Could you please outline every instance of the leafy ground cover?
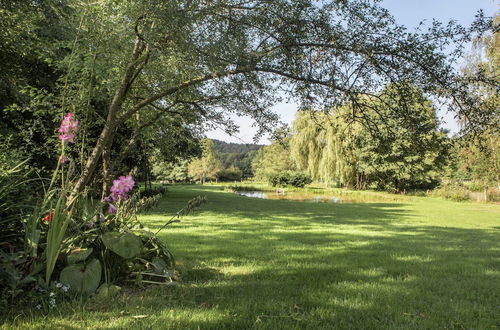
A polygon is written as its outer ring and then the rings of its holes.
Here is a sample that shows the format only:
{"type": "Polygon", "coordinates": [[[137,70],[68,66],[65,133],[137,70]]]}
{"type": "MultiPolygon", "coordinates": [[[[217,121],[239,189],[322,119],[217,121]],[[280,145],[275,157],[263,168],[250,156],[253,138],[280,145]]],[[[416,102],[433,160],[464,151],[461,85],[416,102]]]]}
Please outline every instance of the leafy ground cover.
{"type": "Polygon", "coordinates": [[[256,199],[239,196],[216,186],[172,186],[170,192],[155,210],[141,216],[141,220],[152,229],[159,228],[190,199],[198,195],[207,195],[208,201],[197,213],[164,230],[160,235],[170,246],[177,259],[181,280],[177,286],[154,287],[143,290],[128,290],[113,300],[88,299],[65,305],[46,316],[34,312],[30,315],[15,317],[15,311],[10,311],[1,328],[54,327],[83,328],[203,328],[253,328],[370,329],[413,328],[486,329],[500,327],[500,205],[465,202],[461,203],[425,197],[402,197],[397,201],[385,202],[332,204],[256,199]]]}

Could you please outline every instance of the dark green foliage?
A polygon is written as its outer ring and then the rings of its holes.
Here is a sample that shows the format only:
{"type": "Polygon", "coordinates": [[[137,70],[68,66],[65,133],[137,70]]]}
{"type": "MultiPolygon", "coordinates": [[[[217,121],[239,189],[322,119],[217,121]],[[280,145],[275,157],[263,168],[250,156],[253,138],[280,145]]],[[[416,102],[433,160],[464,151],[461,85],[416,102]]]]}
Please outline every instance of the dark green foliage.
{"type": "Polygon", "coordinates": [[[151,189],[140,190],[139,195],[141,198],[147,197],[151,197],[159,195],[165,195],[167,191],[168,191],[166,187],[160,186],[158,187],[154,187],[151,189]]]}
{"type": "Polygon", "coordinates": [[[106,247],[121,257],[125,259],[129,259],[134,257],[138,255],[141,251],[142,245],[141,239],[137,236],[131,233],[127,232],[123,233],[115,232],[108,232],[101,236],[102,241],[106,247]]]}
{"type": "Polygon", "coordinates": [[[14,301],[20,294],[24,292],[26,285],[35,281],[35,278],[26,273],[26,264],[28,260],[23,252],[5,252],[0,248],[0,309],[7,308],[8,304],[14,301]]]}
{"type": "Polygon", "coordinates": [[[0,143],[15,152],[20,154],[25,158],[29,158],[29,165],[40,171],[47,170],[53,168],[56,151],[54,123],[60,119],[61,111],[54,105],[55,97],[59,92],[56,86],[62,72],[57,67],[56,62],[61,60],[67,54],[68,49],[61,47],[71,36],[73,29],[64,24],[59,15],[67,13],[68,9],[63,1],[27,1],[13,0],[2,3],[0,11],[0,67],[0,112],[2,120],[0,122],[0,143]]]}
{"type": "Polygon", "coordinates": [[[223,181],[237,181],[241,179],[243,175],[242,171],[237,167],[233,166],[222,170],[217,173],[218,180],[223,181]]]}
{"type": "Polygon", "coordinates": [[[15,155],[5,155],[0,154],[0,249],[7,251],[16,249],[23,245],[24,233],[23,220],[32,210],[32,204],[35,199],[33,195],[33,188],[34,182],[30,179],[30,170],[26,165],[26,161],[22,162],[17,162],[15,155]]]}
{"type": "Polygon", "coordinates": [[[261,189],[261,187],[250,186],[245,184],[243,185],[229,185],[225,186],[225,190],[232,191],[232,192],[245,191],[260,191],[261,189]]]}
{"type": "Polygon", "coordinates": [[[216,139],[211,139],[214,141],[214,145],[216,150],[219,154],[240,154],[244,153],[245,154],[249,152],[258,150],[265,145],[256,144],[236,143],[221,141],[216,139]]]}
{"type": "Polygon", "coordinates": [[[97,259],[92,259],[88,262],[69,265],[62,270],[60,274],[60,282],[69,286],[72,291],[84,295],[89,295],[94,293],[99,286],[101,282],[102,269],[100,261],[97,259]]]}
{"type": "Polygon", "coordinates": [[[300,172],[288,171],[272,174],[269,178],[269,183],[274,187],[284,187],[289,185],[295,187],[301,188],[308,184],[312,183],[312,179],[306,174],[300,172]]]}

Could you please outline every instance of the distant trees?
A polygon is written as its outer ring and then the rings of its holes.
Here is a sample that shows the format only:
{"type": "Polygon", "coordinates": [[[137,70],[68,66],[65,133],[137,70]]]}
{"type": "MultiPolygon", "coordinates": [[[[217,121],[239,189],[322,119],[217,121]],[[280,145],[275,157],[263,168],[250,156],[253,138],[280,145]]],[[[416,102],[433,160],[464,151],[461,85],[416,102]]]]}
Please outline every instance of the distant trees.
{"type": "Polygon", "coordinates": [[[242,143],[237,143],[221,141],[216,139],[212,139],[214,143],[215,148],[219,154],[235,154],[246,153],[260,149],[263,145],[258,144],[242,143]]]}
{"type": "Polygon", "coordinates": [[[283,141],[276,141],[270,145],[264,147],[258,150],[256,155],[252,163],[252,168],[257,179],[268,181],[272,176],[281,172],[289,170],[293,171],[297,169],[297,168],[294,162],[290,157],[290,148],[286,139],[283,141]]]}
{"type": "MultiPolygon", "coordinates": [[[[254,144],[232,143],[216,140],[214,140],[215,148],[224,168],[229,170],[229,169],[234,167],[240,170],[242,174],[238,177],[253,177],[252,162],[259,149],[263,147],[263,145],[254,144]]],[[[225,180],[226,174],[228,173],[221,173],[221,180],[225,180]]],[[[235,177],[235,172],[230,177],[235,177]]],[[[236,179],[226,179],[232,181],[236,179]]],[[[230,172],[234,172],[232,169],[230,172]]]]}
{"type": "Polygon", "coordinates": [[[152,173],[156,179],[161,180],[166,180],[176,182],[189,182],[189,175],[188,170],[189,160],[180,160],[176,162],[167,162],[163,161],[153,162],[152,167],[152,173]]]}
{"type": "Polygon", "coordinates": [[[215,175],[217,175],[217,179],[221,181],[234,181],[241,180],[243,176],[243,173],[240,168],[239,168],[235,166],[231,166],[229,167],[221,170],[215,175]]]}
{"type": "Polygon", "coordinates": [[[274,187],[281,187],[290,186],[297,187],[301,188],[308,184],[312,183],[312,179],[307,175],[301,172],[293,171],[283,171],[281,172],[272,174],[268,179],[269,183],[274,187]]]}
{"type": "Polygon", "coordinates": [[[191,177],[195,178],[200,181],[203,185],[207,179],[217,179],[217,173],[223,169],[221,161],[218,158],[214,146],[214,142],[209,139],[201,140],[202,153],[201,157],[193,160],[189,163],[188,168],[188,173],[191,177]]]}

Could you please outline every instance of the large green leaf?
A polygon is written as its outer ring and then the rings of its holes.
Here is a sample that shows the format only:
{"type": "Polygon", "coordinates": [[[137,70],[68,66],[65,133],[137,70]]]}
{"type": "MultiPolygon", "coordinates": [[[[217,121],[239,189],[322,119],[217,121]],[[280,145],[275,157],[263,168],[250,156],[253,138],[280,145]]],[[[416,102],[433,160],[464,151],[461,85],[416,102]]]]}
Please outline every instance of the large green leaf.
{"type": "Polygon", "coordinates": [[[102,298],[107,298],[115,296],[119,294],[121,290],[121,287],[114,285],[103,283],[99,288],[97,291],[97,297],[102,298]]]}
{"type": "Polygon", "coordinates": [[[102,268],[100,263],[98,259],[93,259],[87,264],[76,264],[70,265],[64,268],[61,272],[60,277],[60,281],[64,284],[69,285],[71,289],[81,294],[88,295],[92,294],[99,286],[101,279],[102,268]]]}
{"type": "Polygon", "coordinates": [[[126,259],[132,258],[136,256],[140,253],[142,247],[142,243],[141,238],[131,233],[108,232],[102,236],[102,240],[105,246],[115,253],[122,257],[126,259]]]}
{"type": "Polygon", "coordinates": [[[86,248],[84,249],[74,249],[68,254],[67,258],[68,264],[74,264],[76,263],[85,261],[90,255],[93,251],[92,247],[87,249],[86,248]]]}

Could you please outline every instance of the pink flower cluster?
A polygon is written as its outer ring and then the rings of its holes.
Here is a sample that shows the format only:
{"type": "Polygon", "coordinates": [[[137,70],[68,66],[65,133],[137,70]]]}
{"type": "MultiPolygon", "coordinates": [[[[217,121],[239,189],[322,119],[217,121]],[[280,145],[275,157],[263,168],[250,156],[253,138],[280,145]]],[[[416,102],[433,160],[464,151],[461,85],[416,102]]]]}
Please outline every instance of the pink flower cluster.
{"type": "Polygon", "coordinates": [[[110,203],[109,205],[108,213],[116,213],[117,208],[109,202],[120,200],[125,200],[129,191],[133,189],[135,182],[130,174],[129,176],[121,176],[116,180],[113,181],[113,184],[109,191],[111,192],[110,196],[104,198],[104,201],[110,203]]]}
{"type": "Polygon", "coordinates": [[[59,128],[58,132],[63,134],[59,134],[59,139],[63,141],[63,143],[67,141],[73,143],[74,143],[74,138],[78,128],[78,120],[75,119],[73,114],[72,113],[68,113],[64,118],[59,128]]]}
{"type": "Polygon", "coordinates": [[[111,193],[111,198],[115,201],[119,199],[121,197],[122,200],[125,200],[127,196],[126,195],[129,191],[133,189],[135,182],[132,177],[133,176],[128,175],[130,176],[121,176],[116,180],[113,181],[113,185],[110,189],[111,193]]]}

